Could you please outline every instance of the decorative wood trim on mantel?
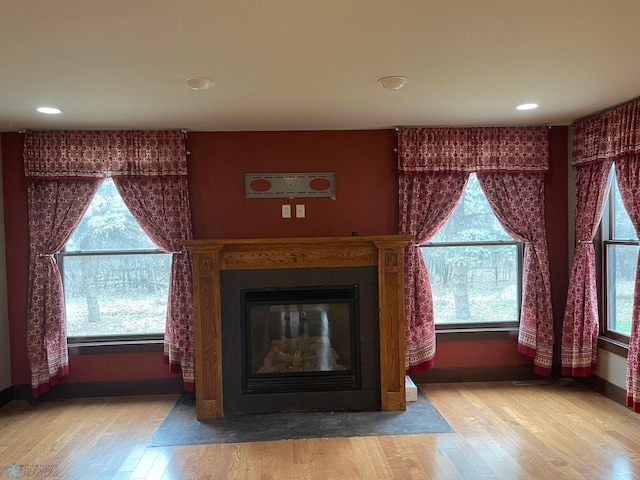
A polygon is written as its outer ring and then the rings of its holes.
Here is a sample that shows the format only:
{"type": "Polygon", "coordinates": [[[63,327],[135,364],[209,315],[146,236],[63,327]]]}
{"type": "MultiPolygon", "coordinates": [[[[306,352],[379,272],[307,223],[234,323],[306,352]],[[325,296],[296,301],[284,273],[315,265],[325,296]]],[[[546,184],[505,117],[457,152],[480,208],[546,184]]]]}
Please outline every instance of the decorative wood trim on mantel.
{"type": "Polygon", "coordinates": [[[403,264],[403,250],[412,239],[411,235],[382,235],[377,236],[320,237],[192,240],[184,243],[193,257],[193,277],[195,320],[195,353],[196,411],[198,420],[222,418],[223,412],[220,270],[234,270],[377,266],[378,271],[381,389],[381,410],[386,411],[401,411],[406,410],[405,384],[404,293],[403,264]]]}

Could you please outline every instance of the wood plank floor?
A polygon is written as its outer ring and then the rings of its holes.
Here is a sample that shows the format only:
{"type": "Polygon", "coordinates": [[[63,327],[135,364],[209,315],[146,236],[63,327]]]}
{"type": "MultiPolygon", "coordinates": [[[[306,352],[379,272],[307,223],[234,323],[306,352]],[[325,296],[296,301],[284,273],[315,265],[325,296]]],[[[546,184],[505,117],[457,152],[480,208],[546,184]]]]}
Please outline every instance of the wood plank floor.
{"type": "Polygon", "coordinates": [[[149,479],[153,480],[216,479],[337,479],[564,479],[640,479],[640,416],[566,378],[547,384],[515,385],[509,382],[420,385],[422,389],[454,429],[456,433],[381,437],[332,438],[218,445],[148,448],[149,441],[175,401],[176,396],[163,396],[78,399],[44,402],[34,407],[25,402],[15,401],[0,409],[0,478],[9,478],[4,469],[12,465],[20,465],[20,480],[31,478],[93,479],[149,479]]]}

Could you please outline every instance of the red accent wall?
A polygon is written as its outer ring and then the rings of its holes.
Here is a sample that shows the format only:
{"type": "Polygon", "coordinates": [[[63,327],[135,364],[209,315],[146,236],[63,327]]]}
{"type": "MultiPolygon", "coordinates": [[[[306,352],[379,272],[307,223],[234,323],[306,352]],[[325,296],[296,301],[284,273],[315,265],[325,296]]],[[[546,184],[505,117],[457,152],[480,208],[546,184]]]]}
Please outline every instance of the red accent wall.
{"type": "MultiPolygon", "coordinates": [[[[397,138],[394,129],[360,131],[240,132],[197,132],[188,134],[190,197],[195,238],[228,238],[350,235],[353,231],[363,235],[397,234],[398,208],[396,153],[397,138]],[[244,195],[244,174],[249,173],[284,173],[289,172],[335,172],[335,198],[269,199],[246,199],[244,195]],[[295,213],[295,204],[305,204],[306,218],[281,219],[282,204],[290,205],[295,213]]],[[[13,385],[30,384],[30,378],[26,347],[26,321],[28,278],[28,239],[26,182],[24,177],[22,156],[23,134],[2,133],[3,184],[7,262],[7,279],[12,381],[13,385]]],[[[547,221],[556,325],[561,320],[568,276],[567,227],[567,127],[553,127],[550,132],[552,170],[546,177],[547,221]]],[[[74,356],[70,360],[71,373],[64,382],[114,381],[171,378],[178,376],[168,372],[161,353],[74,356]]],[[[516,340],[443,342],[441,354],[436,357],[436,368],[514,365],[526,363],[527,359],[516,353],[516,340]]]]}
{"type": "Polygon", "coordinates": [[[324,236],[349,235],[354,231],[362,235],[397,234],[398,208],[396,152],[397,136],[394,130],[373,131],[236,132],[232,133],[188,133],[188,140],[192,218],[195,238],[230,238],[324,236]],[[335,172],[335,200],[328,198],[264,199],[245,199],[244,175],[248,173],[287,173],[291,172],[335,172]],[[281,205],[291,205],[295,216],[295,204],[305,204],[306,218],[281,219],[281,205]]]}
{"type": "Polygon", "coordinates": [[[5,235],[8,313],[12,385],[30,384],[30,377],[26,345],[27,299],[28,287],[28,261],[29,245],[27,215],[27,191],[22,154],[24,135],[16,133],[2,133],[3,198],[5,215],[5,235]]]}
{"type": "Polygon", "coordinates": [[[162,352],[148,353],[106,354],[71,356],[69,360],[69,375],[62,380],[66,383],[78,383],[102,381],[117,382],[131,380],[151,380],[171,378],[180,378],[180,374],[173,374],[168,372],[168,367],[162,352]]]}
{"type": "Polygon", "coordinates": [[[433,370],[440,369],[447,369],[477,367],[488,367],[511,366],[531,363],[528,359],[522,355],[517,350],[517,345],[515,339],[491,339],[493,340],[455,341],[445,341],[437,343],[437,353],[435,366],[433,370]]]}
{"type": "Polygon", "coordinates": [[[570,271],[569,262],[569,202],[568,191],[569,161],[568,141],[569,127],[552,127],[549,132],[550,162],[550,170],[545,179],[545,208],[550,267],[551,284],[554,318],[554,334],[555,338],[554,351],[554,363],[560,364],[562,324],[567,295],[570,271]]]}

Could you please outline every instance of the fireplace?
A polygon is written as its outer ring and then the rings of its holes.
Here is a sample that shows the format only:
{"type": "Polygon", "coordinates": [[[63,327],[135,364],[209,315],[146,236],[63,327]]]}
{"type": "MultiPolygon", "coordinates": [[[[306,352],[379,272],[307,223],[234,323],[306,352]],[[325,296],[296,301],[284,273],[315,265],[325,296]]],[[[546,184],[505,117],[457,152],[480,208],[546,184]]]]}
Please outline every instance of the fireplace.
{"type": "Polygon", "coordinates": [[[185,242],[193,260],[195,324],[196,410],[198,420],[220,418],[225,414],[277,411],[350,410],[369,410],[398,411],[406,408],[404,357],[403,250],[412,237],[404,235],[379,236],[196,240],[185,242]],[[321,320],[328,310],[344,310],[346,304],[357,320],[345,328],[338,319],[324,322],[333,331],[345,330],[340,336],[324,335],[321,320]],[[282,364],[266,359],[273,345],[285,354],[282,364]],[[323,350],[323,357],[314,364],[310,349],[323,350]],[[275,292],[281,297],[265,301],[264,294],[275,292]],[[303,299],[304,295],[322,295],[326,297],[303,299]],[[255,320],[247,320],[254,308],[255,320]],[[251,339],[255,333],[261,340],[251,339]]]}
{"type": "Polygon", "coordinates": [[[243,309],[242,336],[242,391],[244,395],[255,394],[349,390],[361,389],[360,360],[359,290],[358,285],[347,286],[288,288],[247,289],[240,292],[243,309]]]}

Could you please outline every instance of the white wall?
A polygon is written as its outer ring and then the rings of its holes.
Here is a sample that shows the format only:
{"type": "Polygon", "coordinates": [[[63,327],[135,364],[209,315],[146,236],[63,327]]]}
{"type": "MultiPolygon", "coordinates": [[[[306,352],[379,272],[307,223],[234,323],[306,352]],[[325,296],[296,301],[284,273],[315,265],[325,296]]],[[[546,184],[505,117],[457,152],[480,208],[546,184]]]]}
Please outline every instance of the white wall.
{"type": "Polygon", "coordinates": [[[595,375],[620,388],[626,391],[626,373],[627,359],[623,357],[599,348],[597,358],[597,367],[594,373],[595,375]]]}
{"type": "MultiPolygon", "coordinates": [[[[4,229],[4,212],[2,190],[2,161],[0,148],[0,392],[8,388],[12,385],[11,380],[9,340],[7,305],[6,280],[5,242],[4,229]]],[[[1,138],[0,140],[0,146],[1,148],[1,138]]]]}

